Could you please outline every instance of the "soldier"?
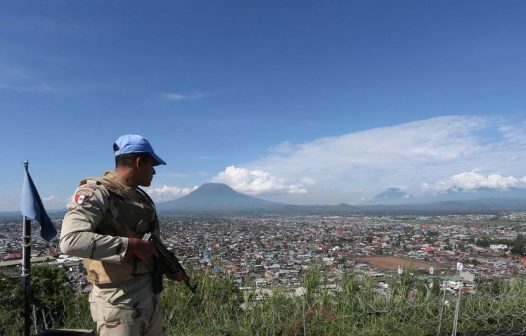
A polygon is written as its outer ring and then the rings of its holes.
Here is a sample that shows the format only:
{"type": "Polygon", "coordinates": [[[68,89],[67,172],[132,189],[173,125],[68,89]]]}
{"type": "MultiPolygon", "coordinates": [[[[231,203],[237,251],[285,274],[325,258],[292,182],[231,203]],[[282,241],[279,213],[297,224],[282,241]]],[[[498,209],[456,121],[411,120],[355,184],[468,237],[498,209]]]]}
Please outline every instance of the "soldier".
{"type": "MultiPolygon", "coordinates": [[[[141,239],[145,232],[159,233],[159,223],[153,201],[139,186],[150,186],[155,171],[154,166],[167,164],[154,151],[149,142],[140,135],[125,135],[118,138],[113,145],[115,156],[115,172],[107,171],[103,177],[83,179],[70,201],[62,224],[60,247],[63,253],[83,258],[88,280],[93,286],[89,299],[92,318],[97,324],[97,335],[162,335],[162,318],[160,308],[159,295],[153,291],[152,276],[156,251],[152,244],[141,239]]],[[[181,273],[169,275],[172,279],[181,281],[181,273]]]]}

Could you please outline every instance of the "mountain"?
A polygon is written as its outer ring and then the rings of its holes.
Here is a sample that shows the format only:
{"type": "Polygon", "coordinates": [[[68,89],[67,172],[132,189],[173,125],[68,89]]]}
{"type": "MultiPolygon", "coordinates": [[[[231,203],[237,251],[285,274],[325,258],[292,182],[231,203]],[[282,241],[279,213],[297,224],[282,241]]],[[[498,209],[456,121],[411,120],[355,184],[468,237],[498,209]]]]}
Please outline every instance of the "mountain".
{"type": "Polygon", "coordinates": [[[283,210],[290,206],[285,204],[263,200],[236,192],[231,188],[225,184],[217,183],[206,183],[187,195],[175,200],[161,203],[156,206],[159,212],[183,213],[198,212],[239,212],[262,211],[276,211],[283,210]]]}
{"type": "Polygon", "coordinates": [[[291,215],[345,215],[368,214],[400,214],[417,215],[440,214],[491,213],[502,211],[526,211],[526,197],[522,197],[524,190],[513,190],[510,197],[506,194],[482,191],[478,194],[474,192],[460,192],[448,193],[446,197],[439,197],[422,201],[398,190],[388,190],[383,196],[379,197],[377,203],[383,204],[352,206],[347,204],[333,205],[293,205],[268,201],[245,195],[235,191],[227,185],[218,183],[206,183],[187,195],[175,200],[156,204],[160,214],[179,214],[183,215],[194,214],[262,214],[291,215]],[[470,198],[461,199],[466,193],[470,198]],[[380,201],[386,198],[389,200],[384,202],[380,201]],[[487,197],[494,195],[501,197],[487,197]],[[473,196],[486,196],[477,198],[473,196]]]}
{"type": "Polygon", "coordinates": [[[399,188],[388,188],[387,190],[381,193],[377,194],[373,199],[377,202],[386,202],[392,204],[392,203],[401,202],[405,203],[405,202],[410,199],[414,197],[413,196],[400,190],[399,188]]]}
{"type": "Polygon", "coordinates": [[[268,201],[245,195],[235,191],[226,184],[216,183],[206,183],[187,195],[175,200],[157,204],[157,208],[160,213],[171,214],[278,214],[282,215],[313,214],[336,214],[343,215],[352,213],[352,207],[346,204],[334,205],[294,205],[268,201]]]}
{"type": "Polygon", "coordinates": [[[22,216],[21,212],[19,211],[4,211],[0,212],[0,219],[12,219],[21,220],[22,216]]]}
{"type": "MultiPolygon", "coordinates": [[[[362,214],[381,215],[389,214],[408,215],[457,214],[496,213],[502,211],[526,211],[526,188],[512,188],[505,190],[499,190],[484,188],[473,190],[451,190],[445,193],[427,197],[414,197],[395,188],[391,188],[375,196],[375,204],[363,205],[349,205],[344,203],[337,205],[294,205],[268,201],[260,199],[237,192],[225,184],[215,183],[206,183],[187,195],[172,201],[157,203],[157,209],[160,214],[175,215],[192,215],[196,214],[215,215],[248,215],[252,214],[263,215],[337,215],[341,216],[362,214]]],[[[0,214],[0,219],[20,220],[20,212],[5,212],[0,214]]],[[[65,209],[47,211],[51,218],[58,219],[64,217],[65,209]]]]}

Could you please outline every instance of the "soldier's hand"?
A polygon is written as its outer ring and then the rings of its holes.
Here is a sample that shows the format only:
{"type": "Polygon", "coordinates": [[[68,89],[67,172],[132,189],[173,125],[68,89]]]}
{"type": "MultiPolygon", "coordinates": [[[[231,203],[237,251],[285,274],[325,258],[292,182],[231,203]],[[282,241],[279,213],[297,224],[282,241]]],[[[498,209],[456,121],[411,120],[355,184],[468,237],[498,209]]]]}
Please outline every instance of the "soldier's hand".
{"type": "Polygon", "coordinates": [[[522,258],[522,263],[525,268],[526,268],[526,256],[522,258]]]}
{"type": "Polygon", "coordinates": [[[128,245],[126,255],[132,255],[138,258],[140,261],[145,262],[149,261],[153,256],[158,256],[158,253],[154,246],[148,241],[136,238],[128,238],[128,245]]]}
{"type": "Polygon", "coordinates": [[[166,274],[167,277],[172,280],[179,282],[183,281],[184,277],[183,273],[180,270],[179,272],[166,274]]]}

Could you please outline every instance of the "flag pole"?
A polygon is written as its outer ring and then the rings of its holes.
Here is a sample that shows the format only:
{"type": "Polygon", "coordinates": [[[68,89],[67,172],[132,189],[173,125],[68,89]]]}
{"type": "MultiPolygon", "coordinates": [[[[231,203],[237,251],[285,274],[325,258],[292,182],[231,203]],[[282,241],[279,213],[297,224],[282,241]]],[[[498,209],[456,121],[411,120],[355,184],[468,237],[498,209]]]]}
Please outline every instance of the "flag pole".
{"type": "Polygon", "coordinates": [[[43,239],[50,241],[56,236],[57,232],[51,220],[47,214],[37,190],[30,175],[28,170],[29,162],[25,160],[24,164],[25,172],[21,196],[20,209],[23,216],[23,255],[22,276],[24,280],[24,321],[25,325],[24,332],[24,336],[29,336],[31,331],[30,306],[31,291],[30,286],[30,276],[31,240],[31,220],[36,220],[40,225],[40,234],[43,239]]]}
{"type": "MultiPolygon", "coordinates": [[[[30,269],[31,247],[31,220],[24,215],[23,218],[23,256],[22,275],[23,279],[24,305],[24,336],[30,336],[31,323],[30,318],[30,297],[31,293],[30,288],[30,269]]],[[[24,166],[27,173],[29,162],[25,160],[24,166]]]]}

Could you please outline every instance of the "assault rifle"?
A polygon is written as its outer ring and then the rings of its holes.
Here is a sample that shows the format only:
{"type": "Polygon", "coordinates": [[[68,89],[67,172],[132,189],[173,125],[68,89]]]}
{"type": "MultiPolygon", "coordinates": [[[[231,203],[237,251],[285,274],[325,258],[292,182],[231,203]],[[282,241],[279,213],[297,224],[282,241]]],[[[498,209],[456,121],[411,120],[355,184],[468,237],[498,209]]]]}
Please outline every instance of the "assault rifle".
{"type": "Polygon", "coordinates": [[[180,272],[183,274],[183,280],[188,288],[195,294],[197,285],[196,284],[192,285],[188,276],[185,270],[173,252],[168,249],[159,238],[152,233],[146,233],[142,239],[150,242],[156,249],[159,255],[157,262],[156,261],[153,277],[153,281],[154,293],[161,293],[163,289],[162,279],[163,281],[163,274],[170,273],[174,274],[180,272]]]}

